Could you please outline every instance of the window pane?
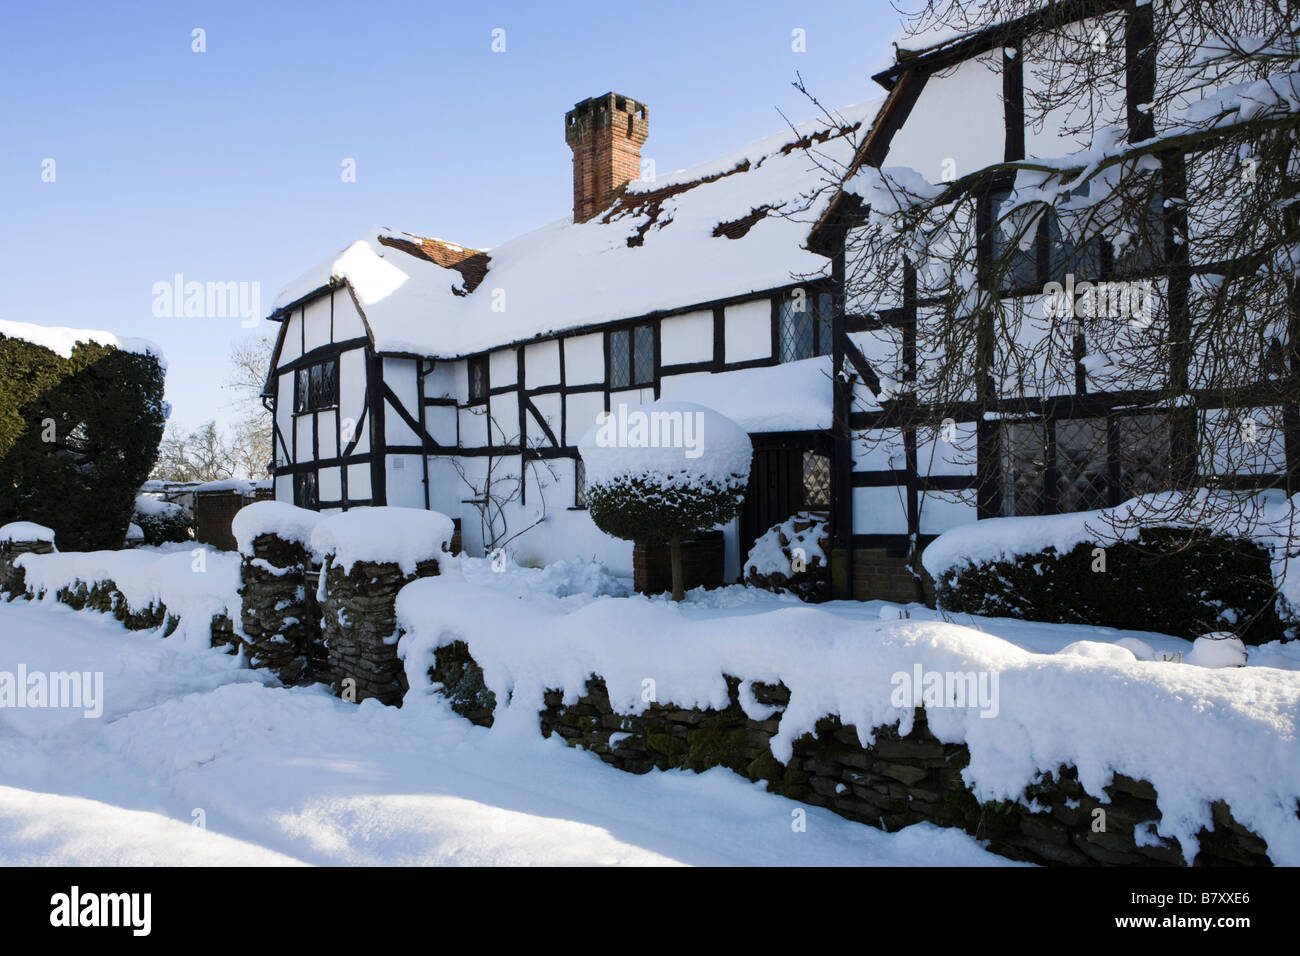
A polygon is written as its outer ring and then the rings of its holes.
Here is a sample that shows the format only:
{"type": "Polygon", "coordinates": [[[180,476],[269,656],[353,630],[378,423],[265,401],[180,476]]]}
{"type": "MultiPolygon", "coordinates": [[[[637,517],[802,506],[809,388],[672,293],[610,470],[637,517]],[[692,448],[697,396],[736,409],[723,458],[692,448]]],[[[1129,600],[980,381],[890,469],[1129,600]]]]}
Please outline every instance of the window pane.
{"type": "Polygon", "coordinates": [[[1060,421],[1055,424],[1058,510],[1062,513],[1094,510],[1108,506],[1107,419],[1099,418],[1060,421]]]}
{"type": "Polygon", "coordinates": [[[630,347],[630,339],[629,332],[624,329],[609,332],[610,370],[610,386],[616,388],[628,386],[631,382],[630,347]]]}
{"type": "Polygon", "coordinates": [[[830,507],[830,457],[806,450],[803,455],[803,483],[804,507],[811,509],[822,509],[830,507]]]}
{"type": "Polygon", "coordinates": [[[635,327],[634,356],[635,384],[645,384],[653,381],[654,369],[654,339],[652,326],[645,325],[635,327]]]}
{"type": "Polygon", "coordinates": [[[481,357],[470,360],[468,364],[469,386],[469,401],[480,401],[486,398],[488,393],[488,370],[486,358],[481,357]]]}
{"type": "Polygon", "coordinates": [[[337,360],[332,360],[322,365],[322,405],[326,407],[338,405],[338,391],[337,360]]]}
{"type": "Polygon", "coordinates": [[[788,362],[808,358],[813,355],[813,319],[806,298],[782,300],[780,306],[778,340],[780,362],[788,362]]]}
{"type": "Polygon", "coordinates": [[[994,267],[1001,280],[1001,288],[1014,290],[1036,288],[1039,284],[1037,266],[1037,223],[1022,226],[1015,218],[1004,219],[1008,214],[1009,198],[1006,193],[993,197],[991,236],[994,267]],[[1033,238],[1026,249],[1021,247],[1022,240],[1033,238]],[[1020,235],[1019,229],[1028,230],[1032,235],[1020,235]]]}
{"type": "Polygon", "coordinates": [[[316,480],[317,476],[314,471],[295,474],[294,479],[294,488],[295,504],[299,507],[315,509],[318,505],[317,485],[316,480]]]}
{"type": "Polygon", "coordinates": [[[833,298],[830,293],[820,293],[817,298],[817,323],[816,327],[817,343],[817,354],[822,355],[828,355],[832,353],[832,326],[833,298]]]}
{"type": "Polygon", "coordinates": [[[582,508],[587,507],[585,492],[586,479],[585,474],[585,462],[580,458],[575,459],[575,506],[582,508]]]}
{"type": "Polygon", "coordinates": [[[323,394],[323,366],[318,364],[311,366],[309,375],[308,408],[313,409],[320,408],[324,403],[322,398],[323,394]]]}
{"type": "Polygon", "coordinates": [[[1002,443],[1002,514],[1007,516],[1043,514],[1044,509],[1044,488],[1046,457],[1045,428],[1042,422],[1004,422],[1001,429],[1002,443]]]}
{"type": "Polygon", "coordinates": [[[1118,445],[1116,452],[1119,468],[1120,487],[1119,494],[1122,499],[1153,492],[1168,490],[1170,486],[1171,464],[1170,432],[1168,417],[1162,414],[1144,414],[1120,417],[1116,420],[1118,445]]]}
{"type": "Polygon", "coordinates": [[[1047,225],[1047,239],[1049,246],[1049,275],[1052,280],[1063,282],[1067,274],[1073,274],[1076,282],[1085,281],[1094,282],[1099,280],[1102,272],[1101,251],[1101,240],[1095,237],[1082,245],[1075,245],[1069,238],[1064,236],[1059,223],[1055,217],[1049,217],[1047,225]]]}
{"type": "Polygon", "coordinates": [[[300,412],[305,411],[307,407],[308,395],[308,370],[305,368],[299,368],[295,375],[295,388],[294,405],[295,411],[300,412]]]}

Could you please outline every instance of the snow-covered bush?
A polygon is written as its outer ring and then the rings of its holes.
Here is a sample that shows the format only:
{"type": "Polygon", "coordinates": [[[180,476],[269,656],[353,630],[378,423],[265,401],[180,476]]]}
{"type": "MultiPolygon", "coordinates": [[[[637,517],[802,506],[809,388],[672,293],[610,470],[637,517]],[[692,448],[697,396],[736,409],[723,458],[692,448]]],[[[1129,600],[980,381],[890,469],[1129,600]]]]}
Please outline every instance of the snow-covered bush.
{"type": "Polygon", "coordinates": [[[103,334],[4,323],[0,325],[0,523],[23,518],[54,528],[59,546],[64,551],[121,547],[132,517],[137,492],[152,468],[164,427],[163,364],[156,354],[103,343],[114,339],[103,334]],[[20,335],[43,341],[41,345],[20,335]]]}
{"type": "Polygon", "coordinates": [[[1196,638],[1192,649],[1184,659],[1187,663],[1205,667],[1215,668],[1244,666],[1247,662],[1247,653],[1243,642],[1232,632],[1215,632],[1196,638]]]}
{"type": "Polygon", "coordinates": [[[188,541],[194,537],[194,522],[192,514],[182,505],[166,501],[151,495],[143,494],[137,496],[132,523],[141,529],[144,544],[156,546],[166,543],[188,541]]]}
{"type": "Polygon", "coordinates": [[[747,433],[734,422],[711,409],[688,403],[661,402],[644,406],[619,405],[614,412],[604,413],[578,444],[586,470],[586,499],[591,518],[602,531],[622,539],[645,544],[668,544],[672,553],[673,600],[681,601],[684,594],[681,551],[682,540],[730,521],[737,513],[746,491],[753,448],[747,433]]]}
{"type": "Polygon", "coordinates": [[[1155,631],[1192,639],[1209,631],[1238,630],[1248,644],[1264,643],[1282,636],[1276,609],[1269,551],[1249,539],[1184,528],[1154,527],[1137,529],[1126,541],[1105,540],[1088,529],[1085,515],[1063,515],[1072,522],[1072,533],[1061,537],[1039,518],[995,518],[954,529],[953,536],[971,547],[960,547],[940,536],[925,552],[924,564],[935,579],[937,602],[945,610],[985,615],[1155,631]],[[1017,541],[1011,549],[988,543],[1009,532],[1017,541]],[[1034,549],[1034,524],[1047,529],[1037,536],[1041,546],[1034,549]]]}
{"type": "Polygon", "coordinates": [[[788,591],[805,600],[815,602],[828,600],[830,587],[828,554],[830,549],[829,523],[825,516],[817,513],[799,512],[767,531],[757,539],[749,554],[745,567],[745,580],[747,584],[780,593],[788,591]]]}

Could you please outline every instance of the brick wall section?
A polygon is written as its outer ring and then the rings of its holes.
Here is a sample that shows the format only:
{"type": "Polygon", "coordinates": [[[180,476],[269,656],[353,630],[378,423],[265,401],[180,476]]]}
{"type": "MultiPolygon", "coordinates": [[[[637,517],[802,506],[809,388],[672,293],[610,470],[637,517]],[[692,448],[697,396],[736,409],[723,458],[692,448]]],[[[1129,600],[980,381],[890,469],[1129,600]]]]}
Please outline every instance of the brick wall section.
{"type": "MultiPolygon", "coordinates": [[[[682,543],[683,580],[686,591],[701,586],[711,588],[722,587],[725,567],[725,546],[722,532],[712,532],[696,540],[682,543]]],[[[637,593],[652,594],[670,592],[672,587],[670,550],[668,545],[653,545],[635,544],[633,554],[634,586],[637,593]]]]}
{"type": "Polygon", "coordinates": [[[934,583],[927,574],[919,583],[908,565],[906,556],[891,556],[883,549],[855,549],[853,553],[852,588],[852,598],[859,600],[883,600],[899,603],[916,602],[934,606],[934,583]]]}
{"type": "Polygon", "coordinates": [[[579,103],[565,115],[565,138],[573,153],[573,210],[575,222],[586,222],[611,205],[618,192],[627,182],[640,177],[641,148],[648,135],[648,109],[644,104],[611,92],[579,103]]]}
{"type": "MultiPolygon", "coordinates": [[[[876,728],[874,745],[864,749],[854,728],[828,716],[795,742],[790,762],[781,765],[769,749],[790,694],[785,685],[752,684],[755,700],[777,711],[762,721],[747,717],[739,704],[739,679],[726,677],[731,701],[725,710],[679,708],[671,703],[653,703],[640,715],[617,714],[612,709],[603,680],[593,675],[587,682],[585,695],[566,707],[560,690],[547,691],[539,720],[544,736],[559,735],[570,746],[588,750],[613,767],[634,773],[673,769],[705,770],[722,765],[754,781],[766,781],[768,791],[824,808],[846,818],[892,832],[920,821],[960,829],[986,842],[989,850],[1009,858],[1049,865],[1185,865],[1179,844],[1146,833],[1141,846],[1135,832],[1145,822],[1160,820],[1156,790],[1147,782],[1118,775],[1107,789],[1107,804],[1084,792],[1073,768],[1065,767],[1026,790],[1024,802],[979,803],[961,776],[971,757],[965,744],[942,743],[929,732],[924,709],[918,707],[911,733],[900,737],[897,725],[876,728]],[[1098,808],[1105,811],[1105,830],[1095,829],[1098,808]]],[[[1235,821],[1226,804],[1212,806],[1214,831],[1200,830],[1196,865],[1270,865],[1265,842],[1235,821]]],[[[481,687],[481,673],[463,643],[439,652],[437,671],[446,691],[450,682],[461,691],[452,708],[480,725],[491,726],[490,700],[464,691],[481,687]]]]}

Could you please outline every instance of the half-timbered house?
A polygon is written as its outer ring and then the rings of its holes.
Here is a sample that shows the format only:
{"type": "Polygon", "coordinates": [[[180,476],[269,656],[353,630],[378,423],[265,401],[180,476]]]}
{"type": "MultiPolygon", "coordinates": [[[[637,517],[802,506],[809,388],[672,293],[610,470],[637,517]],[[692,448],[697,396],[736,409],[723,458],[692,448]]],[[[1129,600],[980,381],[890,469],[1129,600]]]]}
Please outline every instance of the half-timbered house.
{"type": "Polygon", "coordinates": [[[377,226],[281,292],[270,318],[280,327],[264,395],[274,419],[276,499],[325,510],[384,504],[435,509],[462,520],[465,548],[474,554],[504,545],[524,563],[593,556],[624,572],[631,568],[631,545],[600,533],[584,510],[582,464],[575,445],[602,411],[661,398],[707,404],[740,423],[754,437],[755,467],[743,515],[725,531],[727,578],[736,579],[751,541],[798,509],[830,509],[832,422],[830,311],[825,259],[803,247],[809,226],[830,196],[825,169],[846,163],[876,104],[844,111],[842,126],[793,128],[688,171],[636,182],[649,117],[645,104],[611,93],[579,103],[565,117],[565,138],[573,153],[573,216],[485,251],[377,226]]]}
{"type": "Polygon", "coordinates": [[[1080,115],[1121,145],[1149,142],[1176,120],[1151,108],[1161,83],[1154,17],[1178,14],[1139,0],[1078,0],[1024,7],[1026,15],[896,52],[896,62],[873,77],[888,94],[845,175],[845,187],[833,198],[810,233],[809,246],[830,258],[834,302],[832,364],[836,370],[834,420],[848,425],[835,434],[833,541],[855,596],[903,596],[916,582],[907,564],[929,541],[954,526],[993,517],[1047,515],[1107,508],[1140,494],[1195,486],[1244,490],[1289,487],[1300,463],[1300,419],[1295,408],[1276,405],[1243,409],[1241,391],[1229,398],[1191,348],[1188,313],[1201,276],[1212,289],[1228,265],[1189,256],[1186,163],[1178,148],[1148,158],[1158,184],[1146,243],[1118,244],[1105,234],[1075,245],[1063,237],[1052,214],[1043,215],[1018,253],[1008,253],[1004,213],[1019,161],[1084,155],[1098,144],[1079,140],[1080,115]],[[950,203],[970,200],[970,279],[954,292],[978,289],[1016,319],[993,326],[989,310],[948,316],[971,327],[968,390],[926,407],[916,383],[945,358],[919,346],[918,328],[937,321],[946,297],[918,294],[916,269],[900,257],[892,287],[864,302],[854,294],[854,244],[868,227],[871,190],[854,189],[854,182],[907,183],[909,176],[950,203]],[[1082,323],[1060,350],[1039,349],[1034,362],[1060,361],[1061,369],[1012,369],[1005,337],[1039,335],[1050,284],[1078,281],[1144,284],[1153,291],[1154,309],[1134,331],[1153,343],[1151,363],[1108,360],[1125,349],[1124,342],[1097,341],[1082,323]],[[1081,67],[1073,101],[1058,102],[1027,122],[1027,104],[1045,102],[1042,78],[1063,37],[1105,62],[1115,83],[1099,96],[1081,67]],[[1235,442],[1246,450],[1226,460],[1221,450],[1235,442]]]}

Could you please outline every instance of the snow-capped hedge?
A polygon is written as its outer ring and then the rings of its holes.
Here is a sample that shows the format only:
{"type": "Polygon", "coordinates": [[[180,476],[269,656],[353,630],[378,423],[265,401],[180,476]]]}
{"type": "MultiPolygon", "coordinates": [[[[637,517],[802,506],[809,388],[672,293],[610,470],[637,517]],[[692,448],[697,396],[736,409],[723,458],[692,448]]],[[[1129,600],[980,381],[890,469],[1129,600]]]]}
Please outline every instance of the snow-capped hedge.
{"type": "Polygon", "coordinates": [[[452,520],[439,512],[399,507],[361,507],[330,516],[319,522],[311,531],[310,548],[322,559],[327,558],[346,573],[358,562],[395,563],[407,574],[413,574],[421,561],[443,557],[455,531],[452,520]]]}
{"type": "Polygon", "coordinates": [[[160,357],[153,351],[106,334],[17,323],[0,323],[0,523],[21,519],[52,527],[62,550],[120,547],[131,522],[136,495],[153,465],[165,423],[164,370],[160,357]]]}
{"type": "Polygon", "coordinates": [[[1265,839],[1275,863],[1300,865],[1300,734],[1300,674],[1266,667],[1213,669],[1138,659],[1122,647],[1106,646],[1107,653],[1036,654],[983,632],[942,621],[865,621],[854,605],[793,605],[755,611],[755,592],[731,588],[700,603],[681,605],[641,597],[619,598],[521,592],[511,575],[469,574],[457,563],[403,588],[397,599],[397,618],[405,633],[399,644],[411,688],[403,707],[420,708],[436,649],[463,640],[498,703],[491,734],[534,738],[547,689],[561,690],[566,704],[577,702],[592,674],[603,677],[615,713],[643,714],[652,700],[687,708],[725,708],[730,700],[724,674],[742,679],[741,706],[756,721],[773,715],[754,700],[751,682],[782,683],[791,691],[771,751],[783,764],[791,757],[793,742],[830,714],[857,728],[863,745],[872,746],[871,729],[897,724],[903,736],[912,730],[915,698],[898,696],[898,674],[981,674],[997,680],[992,708],[926,706],[929,729],[940,741],[966,744],[972,758],[962,777],[980,801],[1018,800],[1041,773],[1072,765],[1084,789],[1102,799],[1115,773],[1150,782],[1157,789],[1161,835],[1178,839],[1189,860],[1196,855],[1198,830],[1214,828],[1210,805],[1222,799],[1237,821],[1265,839]]]}
{"type": "Polygon", "coordinates": [[[168,616],[179,620],[178,634],[187,642],[204,647],[209,646],[212,618],[224,614],[233,622],[239,619],[240,558],[235,554],[200,547],[167,552],[147,550],[102,551],[23,555],[15,562],[24,572],[27,592],[53,603],[61,590],[75,591],[80,586],[89,590],[112,583],[131,614],[146,614],[165,607],[168,616]]]}
{"type": "Polygon", "coordinates": [[[0,544],[19,543],[54,543],[54,531],[46,526],[27,521],[15,521],[0,526],[0,544]]]}
{"type": "MultiPolygon", "coordinates": [[[[1232,533],[1170,524],[1160,518],[1169,504],[1159,495],[1133,499],[1112,509],[1048,516],[992,518],[954,528],[932,542],[922,555],[922,562],[935,581],[937,603],[947,610],[1046,621],[1154,630],[1190,638],[1212,631],[1242,629],[1248,643],[1261,643],[1281,637],[1274,581],[1279,566],[1268,542],[1232,533]]],[[[1258,531],[1268,526],[1267,506],[1261,502],[1248,520],[1242,503],[1226,503],[1243,520],[1222,523],[1258,531]]]]}
{"type": "Polygon", "coordinates": [[[154,546],[187,541],[193,537],[194,525],[193,517],[189,510],[180,504],[169,502],[150,494],[139,494],[136,499],[133,526],[138,526],[144,543],[154,546]]]}

